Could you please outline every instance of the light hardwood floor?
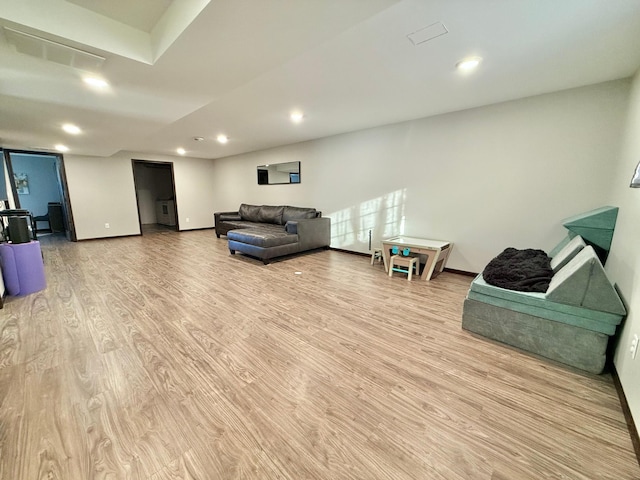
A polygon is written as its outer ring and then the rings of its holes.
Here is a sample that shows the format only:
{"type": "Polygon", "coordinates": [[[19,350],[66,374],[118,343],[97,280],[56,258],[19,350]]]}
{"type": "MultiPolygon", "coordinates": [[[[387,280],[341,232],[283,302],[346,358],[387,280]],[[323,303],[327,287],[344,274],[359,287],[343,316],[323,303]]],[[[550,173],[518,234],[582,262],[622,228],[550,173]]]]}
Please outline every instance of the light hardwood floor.
{"type": "Polygon", "coordinates": [[[322,251],[265,265],[241,255],[230,256],[225,243],[210,230],[71,243],[52,237],[42,239],[48,282],[47,290],[22,298],[10,298],[0,314],[0,477],[4,480],[43,479],[432,479],[454,480],[573,479],[640,479],[640,472],[611,377],[587,375],[480,338],[461,330],[461,307],[471,278],[445,272],[431,282],[407,281],[403,275],[387,278],[381,265],[369,266],[369,258],[336,251],[322,251]]]}

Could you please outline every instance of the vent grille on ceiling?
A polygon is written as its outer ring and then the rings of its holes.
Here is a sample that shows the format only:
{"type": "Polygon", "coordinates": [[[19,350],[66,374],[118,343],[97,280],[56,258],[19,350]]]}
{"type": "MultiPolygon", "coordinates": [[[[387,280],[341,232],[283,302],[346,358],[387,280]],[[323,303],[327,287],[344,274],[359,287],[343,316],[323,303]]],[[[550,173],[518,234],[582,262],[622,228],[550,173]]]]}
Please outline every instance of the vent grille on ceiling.
{"type": "Polygon", "coordinates": [[[448,33],[446,26],[440,22],[437,22],[418,30],[412,33],[407,35],[408,39],[416,46],[448,33]]]}
{"type": "Polygon", "coordinates": [[[17,52],[78,69],[88,71],[95,71],[101,68],[105,58],[100,56],[30,34],[4,27],[5,34],[9,44],[14,46],[17,52]]]}

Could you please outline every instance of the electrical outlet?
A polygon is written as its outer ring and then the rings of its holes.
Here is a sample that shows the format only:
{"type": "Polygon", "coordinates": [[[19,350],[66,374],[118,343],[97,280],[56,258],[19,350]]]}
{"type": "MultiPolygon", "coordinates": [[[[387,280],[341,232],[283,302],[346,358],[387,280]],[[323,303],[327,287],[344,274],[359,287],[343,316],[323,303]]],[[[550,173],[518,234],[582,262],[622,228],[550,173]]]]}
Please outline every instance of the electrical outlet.
{"type": "Polygon", "coordinates": [[[189,223],[190,222],[190,218],[188,217],[186,217],[186,222],[189,223]]]}
{"type": "Polygon", "coordinates": [[[638,334],[634,334],[633,339],[631,343],[630,352],[632,359],[635,359],[637,352],[638,348],[639,340],[638,334]]]}
{"type": "Polygon", "coordinates": [[[109,223],[105,223],[105,229],[109,229],[110,228],[110,224],[109,223]]]}

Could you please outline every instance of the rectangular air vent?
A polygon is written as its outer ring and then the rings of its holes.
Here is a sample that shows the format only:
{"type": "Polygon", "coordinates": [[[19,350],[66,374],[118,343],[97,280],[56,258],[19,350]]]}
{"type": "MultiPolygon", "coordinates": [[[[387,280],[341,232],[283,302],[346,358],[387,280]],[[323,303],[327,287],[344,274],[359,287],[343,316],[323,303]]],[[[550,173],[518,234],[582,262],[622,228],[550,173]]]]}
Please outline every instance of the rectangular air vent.
{"type": "Polygon", "coordinates": [[[417,46],[418,45],[426,42],[440,36],[448,33],[447,29],[441,22],[437,22],[418,30],[408,35],[407,36],[412,43],[417,46]]]}
{"type": "Polygon", "coordinates": [[[45,60],[68,66],[85,71],[95,72],[101,68],[105,58],[100,56],[40,37],[34,35],[4,27],[4,30],[8,43],[14,47],[17,52],[45,60]]]}

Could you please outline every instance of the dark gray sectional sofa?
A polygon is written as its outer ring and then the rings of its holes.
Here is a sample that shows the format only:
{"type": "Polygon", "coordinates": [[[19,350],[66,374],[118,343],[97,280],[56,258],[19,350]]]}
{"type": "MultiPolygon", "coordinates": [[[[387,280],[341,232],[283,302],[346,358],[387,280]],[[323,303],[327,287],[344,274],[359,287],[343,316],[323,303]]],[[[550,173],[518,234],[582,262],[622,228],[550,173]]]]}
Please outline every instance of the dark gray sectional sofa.
{"type": "Polygon", "coordinates": [[[239,252],[261,259],[266,265],[272,259],[278,257],[329,246],[331,238],[331,221],[314,208],[307,208],[287,206],[273,206],[265,205],[261,206],[242,204],[237,212],[218,212],[214,214],[216,236],[227,235],[229,249],[232,254],[239,252]]]}

